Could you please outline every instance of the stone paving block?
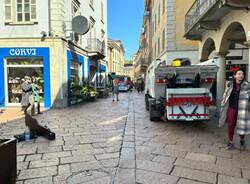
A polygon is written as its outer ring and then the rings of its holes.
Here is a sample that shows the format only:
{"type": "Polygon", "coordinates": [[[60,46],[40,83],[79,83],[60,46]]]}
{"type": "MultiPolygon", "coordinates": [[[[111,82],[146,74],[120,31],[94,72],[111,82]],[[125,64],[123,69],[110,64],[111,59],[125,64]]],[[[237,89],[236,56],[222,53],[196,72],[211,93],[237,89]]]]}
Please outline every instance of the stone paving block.
{"type": "Polygon", "coordinates": [[[52,177],[46,177],[44,178],[40,178],[27,180],[23,183],[25,184],[53,184],[52,177]]]}
{"type": "Polygon", "coordinates": [[[69,151],[63,151],[61,152],[47,153],[44,154],[42,158],[43,159],[57,158],[66,157],[70,157],[71,156],[71,152],[69,151]]]}
{"type": "Polygon", "coordinates": [[[206,184],[208,183],[194,181],[192,180],[185,179],[181,178],[178,182],[177,184],[206,184]]]}
{"type": "Polygon", "coordinates": [[[47,153],[54,152],[58,152],[62,151],[62,147],[60,146],[55,146],[51,147],[47,146],[41,146],[43,147],[38,147],[38,149],[37,153],[47,153]]]}
{"type": "Polygon", "coordinates": [[[117,175],[114,179],[115,183],[120,184],[135,184],[135,169],[123,169],[119,168],[117,171],[117,175]]]}
{"type": "Polygon", "coordinates": [[[72,184],[79,183],[85,183],[90,182],[101,179],[101,178],[110,177],[112,177],[107,174],[107,173],[99,171],[89,171],[88,173],[84,172],[73,174],[70,178],[69,176],[68,183],[74,183],[72,184]]]}
{"type": "Polygon", "coordinates": [[[221,150],[215,149],[211,149],[209,153],[211,155],[218,156],[219,157],[232,158],[232,153],[227,150],[221,150]]]}
{"type": "Polygon", "coordinates": [[[58,175],[64,175],[68,174],[69,175],[71,171],[70,166],[69,164],[64,164],[66,165],[59,165],[58,168],[58,175]]]}
{"type": "Polygon", "coordinates": [[[135,147],[135,143],[133,142],[125,142],[124,140],[122,147],[133,148],[135,147]]]}
{"type": "Polygon", "coordinates": [[[41,160],[35,161],[31,161],[29,167],[30,168],[37,168],[42,167],[55,166],[59,165],[59,158],[54,158],[52,159],[41,160]]]}
{"type": "Polygon", "coordinates": [[[219,175],[218,178],[218,184],[249,184],[249,181],[246,179],[232,177],[223,175],[219,175]]]}
{"type": "Polygon", "coordinates": [[[17,155],[24,155],[31,154],[35,154],[37,150],[37,147],[33,147],[29,149],[25,148],[23,148],[17,149],[17,155]]]}
{"type": "Polygon", "coordinates": [[[63,164],[72,163],[79,162],[94,161],[95,161],[95,159],[93,155],[82,155],[80,156],[64,157],[60,158],[60,163],[63,164]]]}
{"type": "Polygon", "coordinates": [[[162,148],[166,145],[163,143],[157,142],[159,143],[155,142],[146,142],[142,145],[145,146],[157,148],[162,148]]]}
{"type": "Polygon", "coordinates": [[[133,136],[126,135],[125,137],[124,135],[123,141],[130,142],[134,142],[135,141],[135,137],[133,136]]]}
{"type": "Polygon", "coordinates": [[[189,168],[199,170],[207,171],[212,172],[216,172],[222,174],[228,175],[230,176],[241,177],[241,172],[240,168],[234,167],[232,165],[232,167],[217,165],[213,163],[198,161],[184,159],[178,158],[174,164],[178,166],[180,166],[189,168]]]}
{"type": "Polygon", "coordinates": [[[84,162],[72,163],[71,166],[71,170],[72,172],[76,172],[88,170],[96,170],[102,168],[102,165],[97,161],[86,161],[88,162],[84,162]]]}
{"type": "Polygon", "coordinates": [[[100,160],[100,163],[105,167],[118,167],[119,162],[119,158],[114,158],[116,159],[112,159],[100,160]]]}
{"type": "Polygon", "coordinates": [[[21,155],[17,156],[17,162],[21,162],[24,161],[25,157],[25,155],[23,155],[19,156],[21,155]]]}
{"type": "Polygon", "coordinates": [[[171,174],[172,175],[189,179],[194,180],[196,180],[209,183],[216,183],[216,173],[209,172],[197,170],[176,166],[171,174]]]}
{"type": "MultiPolygon", "coordinates": [[[[119,152],[121,148],[121,146],[117,146],[113,147],[108,147],[103,149],[106,151],[102,152],[103,153],[110,153],[119,152]]],[[[97,152],[96,154],[98,154],[97,152]]],[[[100,154],[101,154],[101,153],[100,153],[100,154]]]]}
{"type": "Polygon", "coordinates": [[[92,145],[90,144],[81,144],[77,145],[67,145],[63,146],[63,150],[65,151],[76,150],[80,150],[85,151],[86,150],[93,149],[92,145]]]}
{"type": "Polygon", "coordinates": [[[152,161],[157,162],[158,162],[166,164],[173,164],[175,162],[176,158],[176,157],[162,156],[157,156],[153,158],[152,161]]]}
{"type": "Polygon", "coordinates": [[[14,184],[23,184],[25,182],[23,181],[18,181],[14,184]]]}
{"type": "Polygon", "coordinates": [[[88,182],[84,182],[84,184],[99,184],[104,183],[102,184],[107,184],[111,183],[111,177],[109,176],[105,176],[107,177],[98,178],[88,182]]]}
{"type": "Polygon", "coordinates": [[[57,175],[57,168],[56,166],[52,166],[52,167],[35,168],[33,169],[21,170],[21,171],[18,177],[19,180],[27,179],[38,178],[44,177],[57,175]]]}
{"type": "Polygon", "coordinates": [[[134,169],[135,167],[135,152],[134,148],[122,148],[121,153],[119,167],[129,169],[127,168],[134,169]]]}
{"type": "Polygon", "coordinates": [[[187,159],[199,161],[208,162],[215,163],[216,159],[216,157],[211,155],[206,154],[196,153],[188,152],[186,156],[185,155],[185,159],[187,159]]]}
{"type": "Polygon", "coordinates": [[[195,146],[191,147],[193,146],[181,145],[167,145],[163,148],[167,149],[181,151],[192,152],[193,147],[194,148],[198,148],[198,146],[195,146]]]}
{"type": "Polygon", "coordinates": [[[158,173],[146,171],[140,170],[136,170],[136,181],[137,183],[150,184],[176,184],[179,178],[179,177],[169,175],[158,173]]]}
{"type": "Polygon", "coordinates": [[[17,162],[17,170],[27,169],[29,164],[29,162],[17,162]]]}
{"type": "Polygon", "coordinates": [[[163,148],[165,149],[158,149],[152,153],[158,155],[162,155],[176,157],[184,158],[187,153],[188,152],[182,151],[167,149],[163,148]]]}
{"type": "Polygon", "coordinates": [[[136,154],[136,160],[144,160],[151,161],[155,156],[153,154],[142,152],[140,152],[136,154]]]}
{"type": "Polygon", "coordinates": [[[250,180],[250,169],[242,169],[242,172],[243,178],[248,179],[250,180]]]}
{"type": "Polygon", "coordinates": [[[25,159],[25,161],[32,161],[37,160],[41,160],[42,156],[42,154],[35,154],[33,155],[27,155],[25,159]]]}
{"type": "Polygon", "coordinates": [[[100,148],[93,149],[92,147],[92,149],[80,150],[72,150],[72,154],[73,156],[88,155],[97,154],[101,154],[106,153],[104,149],[100,148]]]}
{"type": "Polygon", "coordinates": [[[136,163],[136,168],[138,169],[150,171],[166,174],[169,174],[171,171],[173,167],[173,165],[171,164],[162,163],[149,161],[137,160],[136,163]]]}
{"type": "Polygon", "coordinates": [[[217,157],[216,164],[221,166],[228,167],[232,167],[243,168],[250,169],[250,165],[248,161],[239,159],[239,160],[225,158],[219,157],[217,157]]]}
{"type": "Polygon", "coordinates": [[[119,156],[119,152],[115,153],[111,153],[103,154],[96,154],[95,156],[97,160],[101,160],[113,158],[118,158],[119,156]]]}

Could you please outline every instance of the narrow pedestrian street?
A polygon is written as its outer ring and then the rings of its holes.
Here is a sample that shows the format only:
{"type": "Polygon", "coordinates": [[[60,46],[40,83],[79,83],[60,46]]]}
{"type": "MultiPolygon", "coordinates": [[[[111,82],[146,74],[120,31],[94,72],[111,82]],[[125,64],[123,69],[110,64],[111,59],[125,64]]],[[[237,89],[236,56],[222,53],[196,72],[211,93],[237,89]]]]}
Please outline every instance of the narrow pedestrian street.
{"type": "MultiPolygon", "coordinates": [[[[210,122],[150,122],[147,111],[144,106],[144,94],[131,93],[121,93],[119,102],[112,102],[111,97],[103,99],[99,99],[93,103],[87,103],[66,109],[48,111],[41,115],[36,117],[43,125],[47,125],[50,129],[56,133],[56,141],[49,141],[40,137],[29,142],[23,142],[17,143],[17,154],[18,180],[17,184],[63,183],[74,184],[81,183],[110,184],[131,184],[135,183],[142,184],[200,184],[204,183],[225,184],[248,184],[250,177],[250,162],[249,151],[240,152],[238,148],[240,144],[236,144],[237,149],[230,151],[225,150],[226,128],[221,129],[217,128],[215,118],[210,122]]],[[[1,129],[2,136],[7,137],[13,137],[13,135],[24,132],[24,118],[20,120],[6,123],[1,129]]],[[[248,138],[248,150],[250,140],[248,138]]]]}

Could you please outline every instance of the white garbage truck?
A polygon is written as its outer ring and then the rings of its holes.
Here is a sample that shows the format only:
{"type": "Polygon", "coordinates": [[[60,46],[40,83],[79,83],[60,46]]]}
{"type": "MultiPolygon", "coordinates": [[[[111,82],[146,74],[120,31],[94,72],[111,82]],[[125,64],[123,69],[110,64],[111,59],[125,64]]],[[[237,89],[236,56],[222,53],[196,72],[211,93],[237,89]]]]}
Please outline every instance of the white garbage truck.
{"type": "Polygon", "coordinates": [[[200,65],[178,66],[167,66],[164,62],[154,61],[148,68],[146,76],[145,85],[145,100],[146,108],[149,112],[151,121],[157,121],[163,118],[169,121],[197,121],[208,120],[210,115],[209,112],[209,107],[214,104],[211,92],[211,88],[216,81],[216,75],[219,68],[215,65],[200,65]]]}

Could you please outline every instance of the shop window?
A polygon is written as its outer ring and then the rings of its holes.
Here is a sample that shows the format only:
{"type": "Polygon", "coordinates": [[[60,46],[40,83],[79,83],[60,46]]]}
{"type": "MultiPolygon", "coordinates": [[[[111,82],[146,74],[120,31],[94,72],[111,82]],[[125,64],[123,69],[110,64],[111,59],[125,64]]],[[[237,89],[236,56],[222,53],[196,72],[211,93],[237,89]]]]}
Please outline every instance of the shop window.
{"type": "Polygon", "coordinates": [[[40,87],[39,92],[41,99],[40,97],[40,102],[43,103],[44,101],[44,84],[43,59],[41,58],[20,58],[14,59],[8,58],[6,64],[7,83],[8,95],[8,103],[11,104],[17,104],[21,103],[22,97],[22,90],[21,86],[24,81],[24,77],[27,76],[31,77],[32,81],[32,83],[37,85],[40,87]]]}

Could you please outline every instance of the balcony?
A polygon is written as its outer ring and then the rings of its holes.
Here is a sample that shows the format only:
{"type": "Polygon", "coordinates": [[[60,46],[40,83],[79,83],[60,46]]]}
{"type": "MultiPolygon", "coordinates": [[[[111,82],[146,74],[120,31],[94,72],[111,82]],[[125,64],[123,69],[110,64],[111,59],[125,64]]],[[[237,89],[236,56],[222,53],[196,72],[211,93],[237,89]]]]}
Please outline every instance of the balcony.
{"type": "Polygon", "coordinates": [[[88,56],[93,58],[96,59],[101,59],[105,58],[105,44],[104,40],[102,43],[99,39],[93,38],[87,40],[87,45],[86,49],[88,50],[88,56]]]}
{"type": "Polygon", "coordinates": [[[250,5],[250,4],[249,0],[242,0],[240,4],[238,0],[196,0],[187,13],[185,17],[185,35],[184,35],[187,39],[194,40],[201,40],[202,34],[204,31],[209,30],[216,30],[220,27],[220,23],[221,19],[225,17],[230,11],[235,10],[248,10],[250,5]]]}

